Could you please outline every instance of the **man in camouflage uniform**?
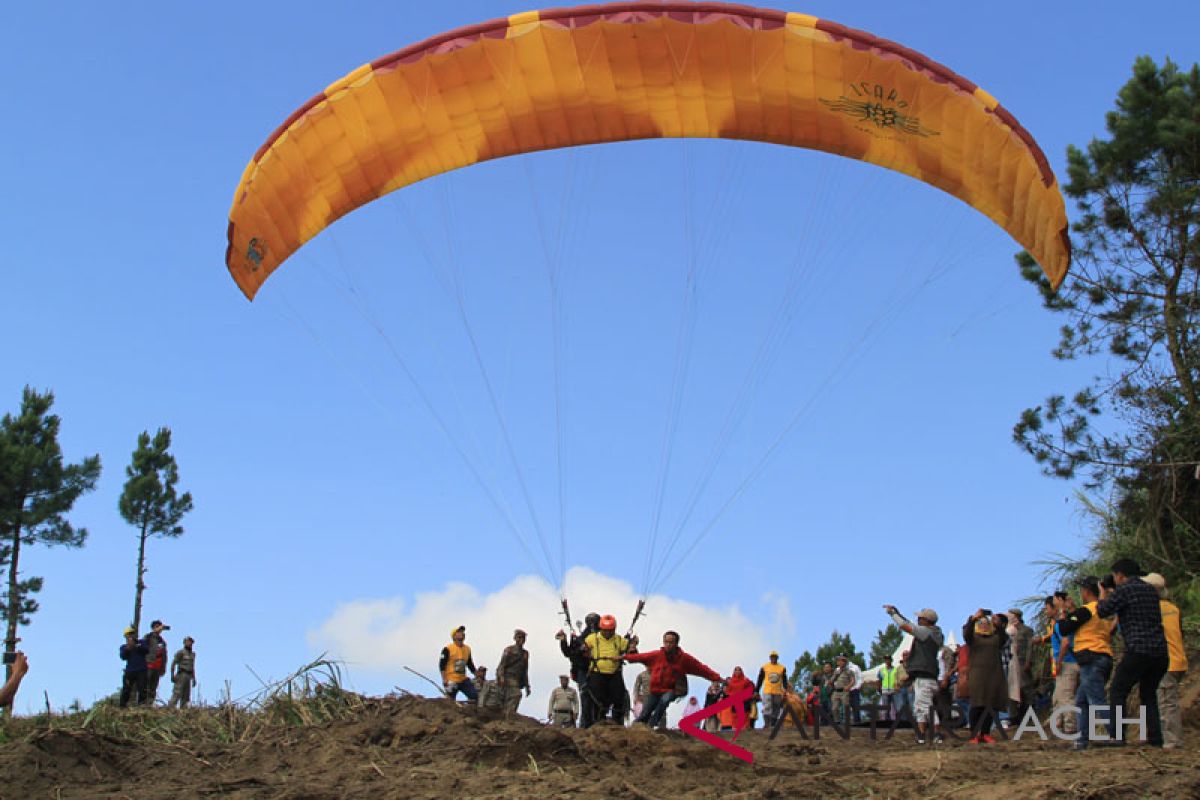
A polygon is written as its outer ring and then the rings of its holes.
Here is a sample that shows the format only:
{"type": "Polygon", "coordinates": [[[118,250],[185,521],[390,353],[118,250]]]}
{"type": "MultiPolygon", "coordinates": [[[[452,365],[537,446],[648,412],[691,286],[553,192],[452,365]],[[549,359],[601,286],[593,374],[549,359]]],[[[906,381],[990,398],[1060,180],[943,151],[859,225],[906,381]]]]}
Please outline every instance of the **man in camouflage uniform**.
{"type": "Polygon", "coordinates": [[[519,706],[522,688],[527,698],[531,692],[528,680],[528,669],[529,653],[524,648],[526,633],[519,629],[514,631],[514,644],[505,648],[497,668],[497,681],[503,706],[507,714],[515,714],[519,706]]]}
{"type": "Polygon", "coordinates": [[[476,669],[474,682],[478,691],[478,708],[498,709],[502,707],[500,692],[495,681],[487,679],[487,666],[480,666],[476,669]]]}
{"type": "Polygon", "coordinates": [[[840,723],[849,721],[850,705],[850,690],[855,682],[855,677],[849,666],[848,658],[844,655],[839,655],[836,660],[837,666],[832,675],[832,685],[833,689],[831,703],[833,714],[833,719],[840,723]]]}
{"type": "Polygon", "coordinates": [[[181,708],[187,707],[190,703],[190,692],[196,682],[195,675],[195,654],[193,650],[194,639],[189,636],[183,639],[183,647],[174,655],[171,665],[171,678],[174,688],[170,699],[167,704],[168,708],[176,707],[181,708]]]}

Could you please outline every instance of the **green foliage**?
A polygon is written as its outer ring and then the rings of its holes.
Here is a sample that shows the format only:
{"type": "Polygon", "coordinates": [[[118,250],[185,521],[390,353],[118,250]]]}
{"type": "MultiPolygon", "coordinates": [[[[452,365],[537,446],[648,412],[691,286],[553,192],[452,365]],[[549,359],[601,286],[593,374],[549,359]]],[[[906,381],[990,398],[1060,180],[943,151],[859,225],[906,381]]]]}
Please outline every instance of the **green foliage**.
{"type": "Polygon", "coordinates": [[[1160,66],[1146,56],[1135,61],[1132,78],[1119,90],[1115,108],[1106,117],[1107,137],[1069,150],[1067,192],[1079,209],[1073,228],[1074,259],[1070,276],[1056,295],[1026,253],[1017,257],[1022,275],[1038,286],[1047,308],[1065,318],[1053,355],[1061,359],[1100,358],[1092,385],[1071,393],[1053,395],[1037,407],[1024,410],[1014,428],[1014,440],[1033,457],[1047,475],[1068,479],[1084,476],[1095,521],[1097,540],[1092,555],[1107,569],[1110,555],[1132,556],[1182,587],[1200,577],[1200,481],[1196,472],[1200,443],[1200,348],[1196,339],[1200,326],[1200,65],[1184,71],[1168,59],[1160,66]]]}
{"type": "Polygon", "coordinates": [[[131,463],[126,469],[127,480],[119,502],[119,510],[124,520],[144,532],[146,536],[178,537],[185,531],[179,524],[184,516],[192,510],[192,498],[189,492],[179,495],[176,487],[179,480],[177,462],[168,451],[171,443],[171,432],[169,428],[159,428],[152,440],[147,431],[139,434],[137,447],[133,453],[131,463]]]}
{"type": "Polygon", "coordinates": [[[1131,557],[1138,561],[1144,570],[1161,573],[1166,580],[1169,598],[1179,606],[1185,631],[1200,633],[1200,577],[1182,561],[1158,555],[1158,544],[1148,539],[1147,534],[1153,526],[1140,525],[1122,506],[1100,502],[1079,492],[1076,497],[1089,518],[1094,535],[1085,554],[1077,559],[1058,553],[1038,562],[1043,568],[1043,580],[1051,587],[1075,591],[1075,585],[1080,578],[1087,576],[1102,576],[1108,573],[1112,564],[1120,558],[1131,557]]]}
{"type": "Polygon", "coordinates": [[[813,674],[820,671],[825,663],[833,664],[837,656],[846,655],[848,659],[866,669],[863,654],[855,647],[849,634],[843,634],[834,629],[827,642],[818,647],[815,656],[807,650],[794,662],[792,673],[792,684],[798,687],[807,684],[813,674]]]}
{"type": "Polygon", "coordinates": [[[180,523],[185,515],[192,510],[192,498],[190,493],[177,494],[178,466],[170,452],[171,430],[165,427],[158,430],[152,439],[147,431],[139,434],[137,447],[133,453],[130,465],[126,469],[127,480],[119,502],[119,510],[124,520],[139,530],[139,541],[133,622],[134,631],[139,630],[146,569],[145,562],[146,539],[154,537],[179,537],[184,531],[180,523]]]}
{"type": "Polygon", "coordinates": [[[41,544],[51,546],[82,547],[87,537],[87,529],[74,527],[66,517],[81,495],[95,488],[101,469],[99,456],[91,456],[76,464],[65,464],[58,440],[60,418],[49,413],[55,399],[52,392],[40,393],[27,386],[23,392],[20,412],[15,416],[7,413],[0,421],[0,563],[8,566],[8,580],[0,611],[7,624],[7,638],[10,643],[15,639],[17,626],[29,624],[29,616],[39,608],[33,596],[42,589],[43,579],[38,577],[19,578],[20,548],[41,544]]]}
{"type": "Polygon", "coordinates": [[[874,665],[881,664],[885,656],[891,656],[900,645],[904,637],[903,631],[893,623],[889,623],[885,628],[880,629],[870,647],[868,665],[874,665]]]}

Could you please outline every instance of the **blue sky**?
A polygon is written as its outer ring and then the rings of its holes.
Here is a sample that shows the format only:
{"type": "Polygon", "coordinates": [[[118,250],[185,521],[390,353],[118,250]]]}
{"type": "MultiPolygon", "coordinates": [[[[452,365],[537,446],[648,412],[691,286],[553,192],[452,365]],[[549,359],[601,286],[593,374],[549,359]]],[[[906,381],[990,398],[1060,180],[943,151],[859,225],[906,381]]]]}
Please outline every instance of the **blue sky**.
{"type": "MultiPolygon", "coordinates": [[[[434,4],[207,3],[195,7],[22,4],[0,34],[0,62],[9,78],[2,153],[5,280],[0,295],[0,410],[16,411],[23,385],[55,390],[67,458],[100,453],[105,474],[70,517],[92,533],[83,551],[28,550],[22,571],[47,578],[40,610],[21,634],[33,667],[17,709],[92,700],[118,687],[120,630],[131,617],[137,539],[115,508],[138,432],[170,425],[183,483],[197,501],[182,539],[151,542],[145,613],[196,637],[203,695],[214,699],[227,679],[236,697],[256,689],[255,675],[280,676],[326,649],[347,659],[353,685],[373,694],[412,684],[401,664],[431,672],[445,632],[465,615],[493,649],[518,625],[545,641],[556,626],[554,605],[519,578],[538,574],[487,493],[533,536],[507,434],[556,567],[585,567],[574,609],[639,592],[656,507],[666,536],[702,491],[680,538],[685,547],[712,528],[658,590],[665,595],[643,633],[688,620],[684,646],[719,639],[703,620],[747,628],[741,660],[776,646],[788,660],[842,628],[864,648],[885,619],[879,605],[936,606],[952,624],[980,605],[1000,606],[1038,590],[1037,557],[1083,546],[1071,485],[1046,479],[1009,439],[1020,409],[1080,384],[1097,365],[1061,365],[1049,356],[1058,324],[1016,274],[1009,236],[959,202],[911,179],[829,156],[750,143],[661,141],[623,144],[493,162],[418,185],[355,213],[306,246],[247,304],[224,270],[225,225],[234,189],[249,156],[294,108],[357,65],[449,28],[525,10],[483,1],[434,4]],[[795,311],[715,470],[704,465],[780,300],[795,311]],[[541,237],[560,243],[563,547],[559,546],[552,319],[541,237]],[[668,471],[663,456],[688,265],[697,269],[694,322],[668,471]],[[399,366],[394,348],[489,489],[484,491],[399,366]],[[461,318],[473,332],[501,414],[494,414],[461,318]]],[[[1061,179],[1066,146],[1095,136],[1138,54],[1193,64],[1198,13],[1186,4],[1010,4],[814,2],[792,7],[913,46],[989,90],[1035,135],[1061,179]]]]}

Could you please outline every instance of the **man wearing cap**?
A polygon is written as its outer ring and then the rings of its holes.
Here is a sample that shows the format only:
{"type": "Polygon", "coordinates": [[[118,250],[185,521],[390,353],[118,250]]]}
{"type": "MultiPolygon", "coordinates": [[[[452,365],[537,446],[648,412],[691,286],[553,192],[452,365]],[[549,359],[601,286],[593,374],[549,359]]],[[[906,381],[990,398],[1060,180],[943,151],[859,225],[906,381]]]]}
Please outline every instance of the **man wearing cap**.
{"type": "Polygon", "coordinates": [[[495,681],[487,679],[487,666],[480,666],[475,670],[474,683],[478,692],[477,704],[479,708],[499,710],[502,706],[500,693],[495,681]]]}
{"type": "Polygon", "coordinates": [[[163,631],[170,630],[170,626],[165,624],[160,620],[153,620],[151,624],[151,629],[144,639],[148,649],[146,657],[146,688],[143,703],[152,706],[157,698],[157,690],[160,679],[166,672],[166,664],[167,644],[162,636],[163,631]]]}
{"type": "Polygon", "coordinates": [[[187,707],[190,703],[190,692],[196,682],[195,675],[195,654],[193,650],[194,639],[188,636],[183,639],[183,647],[174,655],[171,665],[171,680],[174,688],[170,699],[167,704],[168,708],[176,707],[181,708],[187,707]]]}
{"type": "Polygon", "coordinates": [[[443,679],[443,687],[447,697],[455,699],[460,690],[469,702],[476,702],[478,698],[477,688],[470,678],[476,671],[472,656],[471,648],[465,644],[465,626],[461,625],[451,631],[451,643],[442,649],[439,659],[439,671],[443,679]]]}
{"type": "Polygon", "coordinates": [[[1099,581],[1094,577],[1085,577],[1079,583],[1081,606],[1068,612],[1056,627],[1063,636],[1068,636],[1079,668],[1079,682],[1075,697],[1075,706],[1079,709],[1077,727],[1080,735],[1073,746],[1077,750],[1086,750],[1093,735],[1092,716],[1102,725],[1108,721],[1105,687],[1111,674],[1113,661],[1113,650],[1111,642],[1114,626],[1110,621],[1101,619],[1096,612],[1101,591],[1099,581]]]}
{"type": "Polygon", "coordinates": [[[831,684],[831,698],[830,702],[834,721],[842,723],[849,723],[850,710],[849,693],[854,681],[854,676],[849,666],[849,661],[846,655],[837,655],[836,660],[836,667],[832,673],[831,684]]]}
{"type": "Polygon", "coordinates": [[[1160,608],[1165,636],[1168,644],[1169,660],[1168,670],[1160,682],[1157,697],[1162,722],[1164,750],[1182,747],[1183,730],[1179,688],[1188,668],[1187,656],[1183,644],[1180,610],[1175,604],[1167,599],[1166,583],[1164,577],[1157,573],[1150,573],[1142,579],[1158,591],[1160,598],[1160,608]]]}
{"type": "Polygon", "coordinates": [[[1109,704],[1113,709],[1122,708],[1133,686],[1138,686],[1141,703],[1146,708],[1147,730],[1141,731],[1151,746],[1161,747],[1164,743],[1157,699],[1158,687],[1170,664],[1169,651],[1164,631],[1158,592],[1139,577],[1143,574],[1139,564],[1131,559],[1120,559],[1111,566],[1114,587],[1111,591],[1101,583],[1101,596],[1097,606],[1098,615],[1103,618],[1116,616],[1126,651],[1114,673],[1109,689],[1109,704]]]}
{"type": "Polygon", "coordinates": [[[577,691],[569,685],[570,675],[559,675],[560,685],[552,691],[549,703],[548,717],[551,724],[561,727],[575,727],[579,711],[579,699],[577,691]]]}
{"type": "Polygon", "coordinates": [[[522,630],[516,629],[513,636],[514,643],[504,649],[496,669],[497,681],[503,705],[507,714],[515,714],[520,705],[522,688],[527,698],[531,692],[528,679],[529,652],[524,649],[527,634],[522,630]]]}
{"type": "Polygon", "coordinates": [[[136,706],[142,704],[147,692],[147,675],[146,656],[149,649],[145,641],[139,641],[136,637],[136,631],[130,626],[124,630],[125,643],[119,648],[119,656],[126,662],[123,674],[123,680],[119,700],[119,707],[126,708],[131,698],[136,706]]]}
{"type": "Polygon", "coordinates": [[[769,661],[761,666],[756,682],[756,691],[761,697],[764,723],[767,728],[772,728],[783,709],[784,697],[784,692],[787,685],[787,670],[785,666],[779,663],[779,653],[773,649],[769,654],[769,661]]]}
{"type": "MultiPolygon", "coordinates": [[[[938,689],[938,678],[940,670],[939,654],[944,642],[943,633],[937,625],[938,615],[932,608],[925,608],[918,612],[915,625],[899,613],[895,606],[885,604],[884,608],[898,627],[914,637],[906,664],[906,671],[912,682],[914,698],[913,709],[918,731],[918,744],[924,744],[926,740],[928,721],[938,689]]],[[[941,734],[937,732],[936,739],[939,743],[942,739],[941,734]]],[[[934,713],[935,726],[941,722],[934,713]]]]}

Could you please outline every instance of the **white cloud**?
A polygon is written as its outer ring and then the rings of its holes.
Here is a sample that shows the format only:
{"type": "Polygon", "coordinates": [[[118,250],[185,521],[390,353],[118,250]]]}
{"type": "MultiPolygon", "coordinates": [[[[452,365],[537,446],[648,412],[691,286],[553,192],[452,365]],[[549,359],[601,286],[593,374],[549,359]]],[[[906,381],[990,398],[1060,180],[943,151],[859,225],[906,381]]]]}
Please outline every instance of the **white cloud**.
{"type": "MultiPolygon", "coordinates": [[[[389,683],[423,694],[432,694],[433,688],[403,670],[406,665],[438,681],[436,662],[454,627],[465,625],[476,665],[487,665],[491,674],[503,648],[509,644],[515,627],[527,630],[532,696],[522,702],[522,713],[544,717],[548,695],[568,666],[553,635],[564,625],[556,591],[540,578],[522,575],[494,593],[485,594],[464,583],[449,583],[442,590],[419,593],[410,603],[406,598],[359,599],[342,604],[308,636],[311,646],[346,662],[352,675],[360,671],[388,677],[389,683]]],[[[748,617],[736,606],[715,608],[655,594],[647,599],[645,615],[637,627],[645,650],[658,647],[663,632],[670,629],[680,632],[684,649],[726,677],[740,664],[752,679],[769,651],[779,645],[778,638],[795,628],[787,598],[776,594],[764,597],[769,625],[748,617]]],[[[616,614],[620,631],[625,632],[639,598],[630,583],[578,566],[567,573],[565,585],[573,616],[580,620],[588,611],[616,614]]],[[[698,679],[692,681],[692,694],[701,695],[705,685],[698,679]]],[[[637,668],[626,669],[627,682],[631,685],[637,668]]]]}

